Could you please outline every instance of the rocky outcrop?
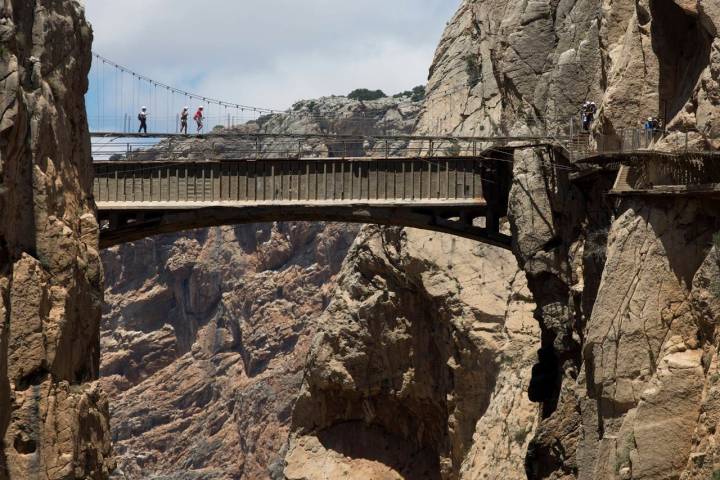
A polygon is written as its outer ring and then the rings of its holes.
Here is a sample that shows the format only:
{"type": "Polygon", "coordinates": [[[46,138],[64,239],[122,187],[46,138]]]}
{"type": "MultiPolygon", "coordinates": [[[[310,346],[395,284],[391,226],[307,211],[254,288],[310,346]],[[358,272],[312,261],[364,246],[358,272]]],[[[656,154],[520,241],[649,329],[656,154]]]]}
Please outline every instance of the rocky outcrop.
{"type": "MultiPolygon", "coordinates": [[[[405,97],[362,101],[333,96],[298,102],[287,112],[263,116],[246,124],[230,128],[216,127],[213,132],[221,135],[214,138],[193,138],[162,141],[157,147],[135,152],[132,159],[141,160],[163,160],[171,152],[173,159],[205,159],[272,158],[298,156],[305,158],[324,157],[372,156],[376,155],[397,154],[408,146],[408,142],[401,139],[380,140],[372,137],[408,135],[412,133],[422,104],[405,97]],[[365,141],[349,139],[336,141],[320,138],[299,139],[290,137],[275,138],[271,135],[336,135],[369,137],[365,141]],[[268,136],[254,139],[233,134],[259,134],[268,136]]],[[[111,160],[123,160],[123,155],[113,155],[111,160]]]]}
{"type": "Polygon", "coordinates": [[[431,70],[426,107],[419,123],[420,131],[486,134],[545,130],[552,132],[564,127],[571,118],[577,119],[580,105],[586,100],[594,100],[600,108],[596,130],[612,136],[627,128],[640,128],[645,117],[656,116],[672,128],[693,129],[708,133],[715,132],[718,107],[717,37],[718,7],[715,1],[589,0],[568,3],[541,1],[507,3],[493,0],[466,0],[450,23],[441,41],[431,70]]]}
{"type": "MultiPolygon", "coordinates": [[[[715,473],[713,407],[714,318],[711,284],[715,255],[711,249],[711,235],[717,228],[713,205],[684,201],[658,202],[639,200],[616,205],[603,201],[611,180],[597,177],[582,185],[571,185],[563,172],[561,157],[545,151],[516,151],[510,211],[516,254],[538,308],[535,313],[542,331],[542,345],[528,394],[542,404],[539,425],[526,457],[528,478],[708,478],[715,473]]],[[[495,134],[562,130],[584,100],[595,100],[601,108],[593,133],[617,137],[623,129],[639,127],[643,117],[658,116],[672,131],[667,142],[694,142],[712,143],[701,136],[714,135],[717,112],[717,24],[720,12],[714,1],[661,1],[503,2],[468,0],[462,5],[442,39],[431,73],[426,105],[419,121],[420,132],[495,134]]]]}
{"type": "Polygon", "coordinates": [[[192,475],[206,479],[279,478],[287,435],[290,411],[301,382],[304,361],[316,319],[325,307],[335,285],[334,278],[357,230],[355,226],[298,223],[215,228],[179,236],[166,236],[113,248],[103,253],[108,283],[102,340],[102,382],[112,401],[112,432],[118,463],[117,478],[145,478],[154,475],[180,479],[192,475]]]}
{"type": "Polygon", "coordinates": [[[98,227],[91,198],[90,147],[83,95],[87,88],[92,34],[77,1],[6,1],[0,9],[0,202],[0,439],[0,478],[27,479],[107,478],[112,467],[106,397],[93,381],[99,374],[99,328],[102,298],[103,271],[98,252],[98,227]]]}
{"type": "Polygon", "coordinates": [[[293,414],[293,432],[284,475],[293,480],[331,478],[478,478],[491,473],[520,476],[525,448],[532,434],[536,408],[525,396],[539,335],[532,314],[533,307],[524,275],[509,252],[448,236],[412,230],[366,227],[350,252],[338,280],[339,285],[328,308],[319,321],[319,333],[312,345],[303,388],[293,414]]]}
{"type": "MultiPolygon", "coordinates": [[[[113,439],[118,463],[116,478],[143,479],[155,474],[164,478],[252,479],[281,478],[293,406],[301,385],[306,357],[316,331],[323,323],[318,321],[336,286],[336,276],[360,226],[332,224],[279,224],[216,228],[145,240],[104,251],[103,258],[106,274],[106,303],[102,334],[101,382],[111,398],[113,439]]],[[[330,97],[296,103],[290,112],[261,118],[233,131],[268,133],[342,133],[350,135],[406,134],[411,132],[421,105],[406,99],[383,99],[363,103],[342,97],[330,97]]],[[[254,156],[255,144],[242,139],[222,137],[208,140],[186,139],[172,147],[187,158],[237,156],[239,151],[254,156]]],[[[263,156],[271,156],[283,148],[298,148],[294,139],[291,145],[267,138],[260,145],[263,156]]],[[[306,144],[303,156],[329,155],[336,146],[319,141],[306,144]]],[[[142,154],[149,160],[163,157],[162,147],[142,154]]],[[[374,145],[350,146],[371,155],[374,145]]]]}

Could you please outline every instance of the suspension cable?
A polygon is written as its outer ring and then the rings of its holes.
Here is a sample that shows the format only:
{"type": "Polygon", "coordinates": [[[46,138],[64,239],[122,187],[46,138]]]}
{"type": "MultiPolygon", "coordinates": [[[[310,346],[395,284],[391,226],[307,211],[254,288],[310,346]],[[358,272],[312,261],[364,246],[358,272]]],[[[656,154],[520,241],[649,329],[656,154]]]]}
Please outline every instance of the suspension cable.
{"type": "Polygon", "coordinates": [[[132,75],[140,80],[155,86],[163,87],[171,91],[202,102],[219,106],[227,106],[233,108],[238,108],[251,111],[257,113],[278,113],[281,111],[275,109],[238,104],[217,99],[185,91],[157,81],[146,76],[140,74],[130,69],[108,59],[97,53],[93,52],[93,55],[98,59],[121,71],[132,75]]]}

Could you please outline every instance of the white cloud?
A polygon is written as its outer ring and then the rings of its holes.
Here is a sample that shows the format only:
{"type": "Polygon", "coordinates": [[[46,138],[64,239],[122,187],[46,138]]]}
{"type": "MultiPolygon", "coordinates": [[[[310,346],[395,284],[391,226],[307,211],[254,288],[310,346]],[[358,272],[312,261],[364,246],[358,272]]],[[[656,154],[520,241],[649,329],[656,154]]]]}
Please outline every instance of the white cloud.
{"type": "Polygon", "coordinates": [[[442,30],[458,6],[459,0],[204,0],[87,0],[86,11],[95,31],[95,51],[149,76],[185,89],[235,102],[275,108],[286,108],[296,100],[332,94],[344,94],[357,87],[377,88],[392,93],[425,83],[431,60],[442,30]]]}

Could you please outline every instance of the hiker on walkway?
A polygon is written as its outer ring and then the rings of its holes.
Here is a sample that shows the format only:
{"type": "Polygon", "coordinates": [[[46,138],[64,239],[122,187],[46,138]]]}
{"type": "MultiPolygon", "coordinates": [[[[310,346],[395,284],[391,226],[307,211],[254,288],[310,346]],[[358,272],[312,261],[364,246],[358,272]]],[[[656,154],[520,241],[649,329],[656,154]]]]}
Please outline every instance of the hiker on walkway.
{"type": "Polygon", "coordinates": [[[197,124],[197,133],[200,134],[203,128],[204,114],[204,107],[200,106],[195,114],[193,118],[197,124]]]}
{"type": "Polygon", "coordinates": [[[652,141],[654,133],[654,123],[652,117],[648,117],[644,124],[645,142],[645,146],[648,146],[652,141]]]}
{"type": "Polygon", "coordinates": [[[147,118],[148,116],[147,109],[144,105],[141,109],[140,113],[138,115],[138,119],[140,123],[139,130],[138,128],[138,133],[145,132],[143,133],[147,134],[147,118]]]}
{"type": "Polygon", "coordinates": [[[185,106],[182,111],[180,115],[180,133],[184,133],[186,136],[188,132],[188,129],[189,107],[185,106]]]}
{"type": "Polygon", "coordinates": [[[594,120],[594,117],[597,111],[597,105],[593,102],[585,102],[583,109],[583,131],[589,131],[592,124],[594,120]]]}

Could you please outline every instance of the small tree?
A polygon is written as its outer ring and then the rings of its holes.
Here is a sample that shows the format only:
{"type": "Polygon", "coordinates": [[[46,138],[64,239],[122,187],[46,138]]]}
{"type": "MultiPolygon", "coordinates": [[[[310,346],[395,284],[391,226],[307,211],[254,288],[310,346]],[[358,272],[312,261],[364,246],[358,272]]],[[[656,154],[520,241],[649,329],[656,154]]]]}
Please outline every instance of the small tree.
{"type": "Polygon", "coordinates": [[[412,91],[411,100],[414,102],[418,102],[424,100],[426,96],[426,90],[425,86],[421,85],[413,88],[412,91]]]}
{"type": "Polygon", "coordinates": [[[354,90],[348,94],[348,98],[351,99],[361,101],[369,101],[387,97],[387,95],[381,90],[371,90],[363,88],[354,90]]]}
{"type": "Polygon", "coordinates": [[[424,100],[426,95],[426,90],[425,86],[415,86],[412,90],[407,90],[393,95],[393,98],[400,98],[409,97],[412,102],[418,102],[424,100]]]}

